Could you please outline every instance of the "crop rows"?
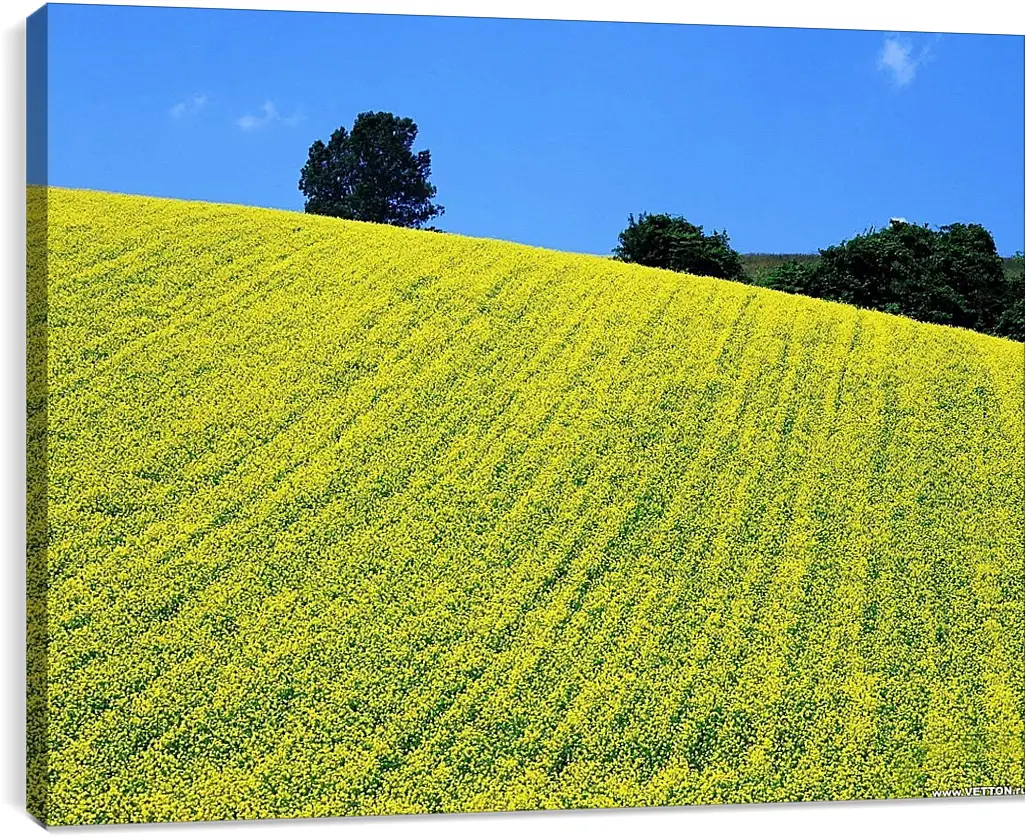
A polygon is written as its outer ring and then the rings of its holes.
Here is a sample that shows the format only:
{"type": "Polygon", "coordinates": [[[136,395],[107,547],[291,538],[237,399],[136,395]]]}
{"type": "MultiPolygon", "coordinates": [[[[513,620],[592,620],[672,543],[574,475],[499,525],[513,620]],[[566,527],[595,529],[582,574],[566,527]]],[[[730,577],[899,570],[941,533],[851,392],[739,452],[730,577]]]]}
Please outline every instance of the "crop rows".
{"type": "Polygon", "coordinates": [[[46,295],[30,283],[30,348],[45,337],[45,395],[30,363],[30,435],[45,426],[45,504],[30,505],[30,613],[46,625],[46,659],[30,677],[30,801],[50,824],[924,796],[935,789],[1023,784],[1023,345],[742,285],[508,244],[247,208],[54,189],[30,192],[29,219],[47,217],[46,295]],[[31,549],[43,525],[46,551],[31,549]]]}

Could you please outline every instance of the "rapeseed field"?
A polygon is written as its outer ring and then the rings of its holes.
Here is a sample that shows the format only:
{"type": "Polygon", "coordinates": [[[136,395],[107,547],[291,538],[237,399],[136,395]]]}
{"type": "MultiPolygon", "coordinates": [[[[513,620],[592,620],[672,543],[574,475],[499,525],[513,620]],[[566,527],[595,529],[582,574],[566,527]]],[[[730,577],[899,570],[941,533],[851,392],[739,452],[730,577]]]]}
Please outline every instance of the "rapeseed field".
{"type": "Polygon", "coordinates": [[[505,243],[259,209],[36,187],[29,191],[29,807],[50,824],[909,797],[960,787],[1024,785],[1024,477],[1023,344],[748,286],[505,243]]]}

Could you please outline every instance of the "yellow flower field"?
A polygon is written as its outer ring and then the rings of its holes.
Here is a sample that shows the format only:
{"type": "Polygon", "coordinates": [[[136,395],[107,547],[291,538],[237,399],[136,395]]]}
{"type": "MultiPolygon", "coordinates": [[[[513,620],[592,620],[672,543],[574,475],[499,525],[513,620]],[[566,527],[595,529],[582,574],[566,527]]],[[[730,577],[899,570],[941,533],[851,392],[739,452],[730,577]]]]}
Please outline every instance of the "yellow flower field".
{"type": "Polygon", "coordinates": [[[48,824],[900,797],[971,786],[1022,786],[1024,769],[1024,361],[1022,344],[768,290],[511,244],[267,210],[60,189],[29,189],[29,803],[48,824]]]}

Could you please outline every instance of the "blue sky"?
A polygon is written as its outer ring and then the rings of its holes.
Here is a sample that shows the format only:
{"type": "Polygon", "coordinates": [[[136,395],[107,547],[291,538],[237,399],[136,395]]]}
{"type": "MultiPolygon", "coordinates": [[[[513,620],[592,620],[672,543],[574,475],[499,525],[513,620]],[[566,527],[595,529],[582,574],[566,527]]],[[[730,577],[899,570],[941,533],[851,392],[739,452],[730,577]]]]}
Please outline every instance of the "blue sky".
{"type": "Polygon", "coordinates": [[[1003,255],[1024,249],[1024,41],[1023,37],[213,10],[54,5],[49,10],[49,183],[57,185],[301,210],[304,202],[296,184],[310,144],[366,110],[384,110],[415,119],[421,130],[416,148],[430,148],[444,230],[574,251],[608,253],[631,212],[671,212],[711,229],[726,229],[739,251],[810,252],[897,217],[936,225],[958,221],[981,223],[991,230],[1003,255]]]}

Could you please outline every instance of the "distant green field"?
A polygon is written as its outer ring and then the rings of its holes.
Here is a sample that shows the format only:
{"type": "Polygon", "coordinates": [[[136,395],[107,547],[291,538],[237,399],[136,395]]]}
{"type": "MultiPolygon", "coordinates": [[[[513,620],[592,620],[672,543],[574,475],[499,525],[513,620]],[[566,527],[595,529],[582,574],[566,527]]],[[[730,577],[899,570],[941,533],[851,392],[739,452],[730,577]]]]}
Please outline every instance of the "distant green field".
{"type": "Polygon", "coordinates": [[[796,261],[804,263],[813,263],[819,260],[818,254],[782,254],[752,253],[750,254],[742,254],[741,258],[746,275],[753,284],[761,285],[766,276],[775,268],[788,261],[796,261]]]}
{"type": "Polygon", "coordinates": [[[1003,257],[1002,261],[1004,266],[1005,278],[1010,281],[1023,282],[1025,274],[1024,271],[1024,259],[1022,255],[1017,255],[1010,257],[1003,257]]]}
{"type": "Polygon", "coordinates": [[[511,244],[259,209],[57,189],[29,192],[29,805],[47,824],[899,797],[974,786],[1023,785],[1024,481],[1023,344],[735,283],[511,244]]]}

